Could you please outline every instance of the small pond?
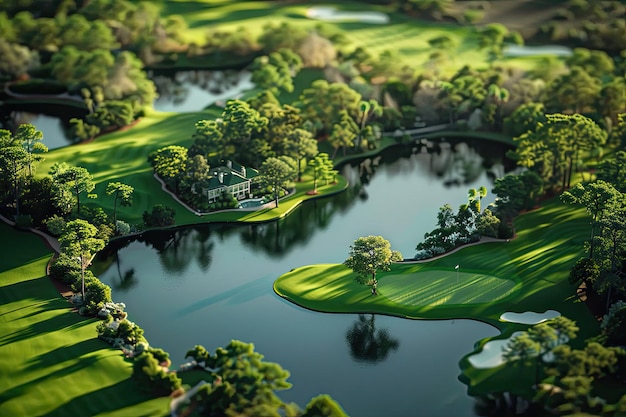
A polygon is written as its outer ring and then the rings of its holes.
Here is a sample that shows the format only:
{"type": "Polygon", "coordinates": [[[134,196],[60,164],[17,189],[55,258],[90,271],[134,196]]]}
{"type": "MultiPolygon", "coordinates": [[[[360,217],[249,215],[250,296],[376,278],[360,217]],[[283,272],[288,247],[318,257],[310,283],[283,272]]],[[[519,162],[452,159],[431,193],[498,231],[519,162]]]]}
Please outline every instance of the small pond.
{"type": "MultiPolygon", "coordinates": [[[[272,285],[276,278],[295,267],[317,263],[340,263],[345,259],[350,244],[359,236],[382,235],[407,258],[414,255],[416,245],[435,224],[438,208],[448,202],[455,208],[465,202],[468,188],[484,186],[491,190],[494,178],[507,171],[501,160],[505,147],[491,143],[479,148],[476,140],[456,140],[443,143],[431,152],[400,147],[389,150],[379,157],[344,166],[341,171],[350,180],[350,187],[344,193],[304,204],[283,220],[257,225],[206,225],[156,233],[146,233],[135,239],[109,246],[106,261],[111,264],[99,277],[113,288],[114,300],[126,303],[131,319],[141,325],[151,343],[170,352],[174,365],[182,363],[185,351],[200,343],[212,351],[234,339],[255,343],[256,350],[291,372],[292,389],[280,393],[282,399],[304,405],[315,395],[328,392],[354,417],[407,416],[417,414],[431,417],[474,416],[473,399],[466,394],[467,388],[457,379],[460,372],[458,362],[482,338],[497,335],[499,331],[488,325],[470,320],[416,321],[383,316],[317,313],[297,307],[275,295],[272,285]]],[[[494,199],[489,195],[485,205],[494,199]]]]}

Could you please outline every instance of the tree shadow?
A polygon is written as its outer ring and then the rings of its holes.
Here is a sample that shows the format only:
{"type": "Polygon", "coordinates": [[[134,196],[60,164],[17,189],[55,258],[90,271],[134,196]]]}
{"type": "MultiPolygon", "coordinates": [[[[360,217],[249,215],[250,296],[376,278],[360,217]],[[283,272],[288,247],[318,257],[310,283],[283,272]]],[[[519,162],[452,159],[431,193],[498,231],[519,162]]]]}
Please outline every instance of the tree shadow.
{"type": "Polygon", "coordinates": [[[346,333],[346,337],[350,351],[351,357],[356,361],[369,363],[373,364],[384,361],[388,356],[390,352],[398,349],[399,345],[398,339],[391,338],[386,329],[380,329],[376,330],[374,314],[370,314],[368,319],[366,314],[359,314],[357,319],[346,333]]]}

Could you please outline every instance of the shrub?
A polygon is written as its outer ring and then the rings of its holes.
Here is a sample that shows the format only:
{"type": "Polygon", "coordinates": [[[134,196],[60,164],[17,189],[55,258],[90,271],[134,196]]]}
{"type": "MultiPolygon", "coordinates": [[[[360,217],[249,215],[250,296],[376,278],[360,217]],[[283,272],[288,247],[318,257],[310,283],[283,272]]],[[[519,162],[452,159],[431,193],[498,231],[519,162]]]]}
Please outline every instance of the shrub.
{"type": "Polygon", "coordinates": [[[32,219],[30,215],[26,215],[22,214],[23,215],[19,215],[15,216],[15,220],[17,228],[28,228],[32,226],[32,219]]]}
{"type": "MultiPolygon", "coordinates": [[[[111,302],[111,288],[107,285],[103,283],[90,272],[92,271],[85,271],[85,298],[83,301],[83,305],[81,308],[81,314],[91,315],[95,315],[104,307],[105,303],[111,302]]],[[[81,292],[82,280],[79,276],[78,281],[73,284],[72,287],[75,292],[81,292]]]]}
{"type": "Polygon", "coordinates": [[[158,204],[153,207],[151,212],[144,211],[143,215],[143,219],[146,226],[151,227],[159,227],[170,226],[174,224],[175,210],[169,207],[159,204],[158,204]]]}
{"type": "Polygon", "coordinates": [[[131,228],[129,224],[123,221],[117,219],[116,224],[116,234],[119,235],[126,235],[130,233],[131,232],[131,228]]]}
{"type": "Polygon", "coordinates": [[[62,281],[67,283],[66,280],[66,276],[75,272],[78,272],[80,278],[80,265],[77,260],[72,258],[65,253],[60,253],[50,267],[49,274],[51,277],[62,281]]]}
{"type": "Polygon", "coordinates": [[[166,361],[162,361],[164,350],[150,348],[136,357],[133,363],[133,378],[139,383],[155,394],[161,396],[169,395],[174,391],[179,389],[182,385],[181,379],[177,377],[176,372],[169,372],[168,368],[169,364],[169,357],[166,361]],[[167,364],[167,367],[162,365],[167,364]]]}
{"type": "Polygon", "coordinates": [[[44,225],[45,225],[49,233],[55,236],[61,236],[65,232],[66,224],[66,220],[62,217],[55,214],[44,221],[44,225]]]}

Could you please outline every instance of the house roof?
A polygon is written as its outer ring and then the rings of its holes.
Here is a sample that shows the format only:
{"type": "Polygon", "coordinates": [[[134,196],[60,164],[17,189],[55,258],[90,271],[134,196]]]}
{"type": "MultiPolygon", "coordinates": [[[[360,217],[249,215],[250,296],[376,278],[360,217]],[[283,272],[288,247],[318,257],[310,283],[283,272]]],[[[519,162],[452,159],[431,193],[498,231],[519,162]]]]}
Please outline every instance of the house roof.
{"type": "Polygon", "coordinates": [[[221,166],[212,170],[212,175],[209,181],[208,186],[208,190],[231,186],[249,181],[258,175],[258,171],[252,168],[246,167],[236,163],[229,162],[228,166],[221,166]]]}

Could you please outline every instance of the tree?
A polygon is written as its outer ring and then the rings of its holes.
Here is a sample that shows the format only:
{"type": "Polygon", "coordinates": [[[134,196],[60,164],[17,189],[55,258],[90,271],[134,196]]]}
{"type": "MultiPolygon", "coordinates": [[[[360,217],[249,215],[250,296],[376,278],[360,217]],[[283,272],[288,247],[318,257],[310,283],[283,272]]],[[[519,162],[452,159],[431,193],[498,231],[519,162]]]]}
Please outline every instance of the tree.
{"type": "Polygon", "coordinates": [[[313,190],[309,193],[313,194],[317,194],[318,180],[326,178],[332,172],[333,168],[333,162],[329,158],[328,153],[320,153],[309,161],[308,167],[313,171],[313,190]]]}
{"type": "Polygon", "coordinates": [[[318,154],[318,145],[316,140],[309,131],[298,128],[293,130],[285,140],[285,146],[286,154],[297,161],[297,182],[301,181],[301,172],[302,162],[304,159],[313,157],[318,154]]]}
{"type": "Polygon", "coordinates": [[[575,66],[571,68],[570,72],[557,77],[549,83],[544,94],[546,98],[546,105],[549,110],[555,112],[572,111],[576,113],[580,113],[584,111],[590,106],[597,101],[602,87],[602,83],[600,79],[589,73],[583,68],[575,66]]]}
{"type": "Polygon", "coordinates": [[[28,155],[28,176],[32,176],[34,173],[34,164],[40,162],[45,158],[40,154],[48,152],[48,148],[42,143],[43,137],[43,133],[35,128],[32,124],[21,124],[18,128],[14,138],[22,144],[28,155]]]}
{"type": "Polygon", "coordinates": [[[175,223],[175,210],[169,207],[165,206],[161,204],[157,204],[152,208],[151,212],[144,211],[143,216],[143,220],[146,226],[153,227],[161,227],[170,226],[175,223]]]}
{"type": "Polygon", "coordinates": [[[258,179],[263,186],[271,188],[276,207],[278,207],[278,198],[281,190],[288,186],[294,179],[296,175],[296,172],[290,164],[278,158],[270,157],[260,166],[258,179]]]}
{"type": "Polygon", "coordinates": [[[543,103],[529,102],[531,103],[525,103],[516,108],[511,115],[504,119],[504,127],[505,131],[509,132],[514,138],[530,131],[534,131],[539,123],[545,123],[546,121],[545,113],[546,113],[543,103]]]}
{"type": "Polygon", "coordinates": [[[254,351],[254,345],[236,340],[232,340],[225,348],[218,348],[210,358],[215,370],[213,383],[202,386],[194,397],[199,402],[202,415],[239,415],[279,417],[283,414],[278,411],[286,406],[280,399],[274,391],[287,389],[292,386],[287,380],[289,373],[278,364],[264,361],[262,354],[254,351]]]}
{"type": "Polygon", "coordinates": [[[239,100],[231,100],[227,102],[221,117],[222,122],[221,126],[221,130],[224,140],[224,147],[223,154],[226,159],[233,158],[242,164],[257,167],[270,155],[271,151],[268,143],[256,136],[268,123],[268,119],[260,115],[258,111],[251,107],[247,102],[239,100]]]}
{"type": "Polygon", "coordinates": [[[27,74],[30,70],[39,66],[39,54],[35,51],[31,51],[27,46],[23,46],[16,43],[9,42],[6,38],[0,36],[0,54],[3,58],[0,62],[0,76],[6,76],[12,79],[16,79],[27,74]]]}
{"type": "MultiPolygon", "coordinates": [[[[73,166],[68,166],[62,163],[52,176],[55,189],[56,200],[60,201],[65,201],[65,193],[72,193],[75,199],[77,207],[77,213],[80,214],[81,207],[80,202],[80,195],[84,192],[90,193],[95,187],[95,184],[91,175],[86,168],[73,166]]],[[[90,194],[89,197],[94,197],[90,194]]]]}
{"type": "Polygon", "coordinates": [[[611,158],[605,159],[597,165],[596,176],[597,180],[601,180],[611,184],[615,189],[623,193],[626,193],[626,151],[617,151],[611,158]]]}
{"type": "Polygon", "coordinates": [[[583,206],[591,217],[591,234],[589,246],[589,258],[594,258],[594,246],[596,239],[596,229],[600,226],[606,215],[617,209],[623,195],[613,187],[611,183],[606,182],[602,180],[597,181],[583,185],[582,183],[578,183],[568,191],[565,191],[561,196],[561,200],[568,204],[573,204],[583,206]]]}
{"type": "Polygon", "coordinates": [[[171,145],[153,152],[149,154],[148,159],[154,169],[156,174],[160,177],[176,192],[178,191],[178,184],[181,177],[186,170],[188,158],[188,150],[184,147],[176,145],[171,145]]]}
{"type": "Polygon", "coordinates": [[[109,195],[114,195],[114,204],[113,223],[116,224],[117,222],[117,209],[118,203],[123,206],[128,206],[132,205],[132,196],[134,189],[132,186],[118,182],[111,182],[107,184],[106,193],[109,195]]]}
{"type": "Polygon", "coordinates": [[[85,220],[77,219],[67,223],[64,234],[59,238],[63,252],[69,256],[78,260],[80,264],[81,274],[81,301],[85,302],[85,269],[90,265],[98,251],[104,248],[105,244],[104,240],[95,237],[98,232],[97,228],[85,220]]]}
{"type": "Polygon", "coordinates": [[[333,125],[332,132],[328,139],[328,141],[334,149],[332,159],[334,159],[339,148],[342,148],[344,155],[347,147],[354,145],[354,140],[358,135],[359,131],[358,126],[345,110],[340,111],[340,120],[338,124],[333,125]]]}
{"type": "Polygon", "coordinates": [[[6,184],[12,195],[17,216],[20,214],[20,202],[21,190],[24,178],[24,171],[30,161],[30,156],[26,150],[8,130],[0,129],[0,172],[6,184]]]}
{"type": "Polygon", "coordinates": [[[252,82],[256,84],[261,89],[270,91],[275,94],[279,94],[282,90],[289,93],[293,92],[293,78],[302,66],[302,61],[298,55],[287,49],[281,49],[277,51],[270,53],[269,56],[261,56],[255,59],[252,65],[252,82]]]}
{"type": "Polygon", "coordinates": [[[344,261],[344,265],[353,270],[357,275],[356,281],[360,283],[371,286],[373,294],[377,294],[377,281],[376,274],[380,271],[389,271],[392,263],[400,261],[403,259],[400,251],[392,251],[390,242],[379,236],[370,236],[364,237],[360,237],[351,245],[348,258],[344,261]]]}
{"type": "Polygon", "coordinates": [[[346,417],[348,416],[338,403],[329,396],[327,395],[323,394],[315,397],[308,403],[301,417],[346,417]]]}

